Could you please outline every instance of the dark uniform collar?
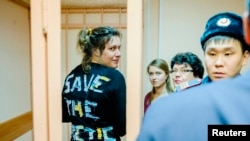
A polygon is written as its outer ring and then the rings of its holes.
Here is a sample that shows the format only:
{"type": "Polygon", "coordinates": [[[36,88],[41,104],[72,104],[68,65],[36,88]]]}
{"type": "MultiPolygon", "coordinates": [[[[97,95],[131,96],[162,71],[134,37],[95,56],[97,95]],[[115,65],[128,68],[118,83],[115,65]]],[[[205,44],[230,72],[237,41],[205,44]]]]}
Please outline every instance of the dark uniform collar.
{"type": "MultiPolygon", "coordinates": [[[[209,78],[208,74],[204,79],[203,77],[202,84],[202,85],[207,84],[212,82],[213,81],[209,78]]],[[[240,76],[240,73],[235,76],[235,77],[240,76]]]]}

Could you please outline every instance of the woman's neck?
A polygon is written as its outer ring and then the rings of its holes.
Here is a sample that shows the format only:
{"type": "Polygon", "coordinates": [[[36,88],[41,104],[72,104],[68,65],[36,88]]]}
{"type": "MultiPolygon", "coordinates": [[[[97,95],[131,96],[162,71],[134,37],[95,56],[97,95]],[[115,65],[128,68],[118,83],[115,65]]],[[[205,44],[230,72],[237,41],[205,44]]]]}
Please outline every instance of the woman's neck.
{"type": "Polygon", "coordinates": [[[155,87],[154,89],[154,93],[153,91],[151,97],[151,102],[158,97],[163,94],[168,94],[166,87],[166,84],[163,85],[159,87],[155,87]]]}
{"type": "Polygon", "coordinates": [[[155,87],[155,91],[154,95],[159,95],[163,93],[167,93],[166,84],[163,85],[159,87],[155,87]]]}

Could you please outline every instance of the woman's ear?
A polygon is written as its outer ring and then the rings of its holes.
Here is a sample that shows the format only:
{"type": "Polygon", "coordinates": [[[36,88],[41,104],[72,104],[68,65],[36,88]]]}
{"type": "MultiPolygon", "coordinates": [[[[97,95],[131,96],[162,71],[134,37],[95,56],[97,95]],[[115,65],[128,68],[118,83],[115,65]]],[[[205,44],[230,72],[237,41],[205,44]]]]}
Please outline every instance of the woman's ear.
{"type": "Polygon", "coordinates": [[[93,56],[96,57],[100,57],[101,53],[100,55],[100,51],[97,47],[96,49],[93,49],[93,56]]]}

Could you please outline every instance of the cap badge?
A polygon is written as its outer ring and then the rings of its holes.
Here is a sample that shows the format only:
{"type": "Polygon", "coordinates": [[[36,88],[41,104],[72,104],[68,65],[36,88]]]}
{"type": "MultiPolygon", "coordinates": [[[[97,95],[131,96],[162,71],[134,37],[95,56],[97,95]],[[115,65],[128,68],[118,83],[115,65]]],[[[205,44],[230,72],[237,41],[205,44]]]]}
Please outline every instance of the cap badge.
{"type": "Polygon", "coordinates": [[[218,20],[217,23],[218,26],[224,26],[222,27],[229,26],[231,22],[231,20],[229,18],[222,18],[218,20]]]}

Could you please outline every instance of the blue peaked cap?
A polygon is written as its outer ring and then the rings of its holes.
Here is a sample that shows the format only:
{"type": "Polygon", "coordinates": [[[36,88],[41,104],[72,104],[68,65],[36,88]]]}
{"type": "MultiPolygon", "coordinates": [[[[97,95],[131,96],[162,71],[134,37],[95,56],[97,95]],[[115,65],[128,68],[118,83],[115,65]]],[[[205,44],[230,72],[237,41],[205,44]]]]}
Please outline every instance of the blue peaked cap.
{"type": "Polygon", "coordinates": [[[206,41],[212,37],[219,35],[222,35],[232,37],[238,39],[242,44],[243,48],[248,47],[244,39],[244,33],[242,19],[243,21],[242,17],[234,13],[228,12],[223,12],[215,15],[208,20],[206,24],[204,33],[203,34],[200,39],[201,45],[203,50],[205,50],[204,45],[206,41]]]}

